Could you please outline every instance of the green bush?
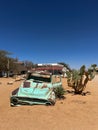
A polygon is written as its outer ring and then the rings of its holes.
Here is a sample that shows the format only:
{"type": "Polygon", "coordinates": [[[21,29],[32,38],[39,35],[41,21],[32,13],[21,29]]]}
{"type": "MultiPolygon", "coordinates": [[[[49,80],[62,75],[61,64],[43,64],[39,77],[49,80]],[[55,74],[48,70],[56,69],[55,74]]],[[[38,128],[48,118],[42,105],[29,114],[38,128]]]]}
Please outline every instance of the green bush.
{"type": "Polygon", "coordinates": [[[65,91],[63,87],[56,87],[58,88],[54,88],[54,93],[55,91],[56,98],[63,99],[64,97],[65,91]]]}

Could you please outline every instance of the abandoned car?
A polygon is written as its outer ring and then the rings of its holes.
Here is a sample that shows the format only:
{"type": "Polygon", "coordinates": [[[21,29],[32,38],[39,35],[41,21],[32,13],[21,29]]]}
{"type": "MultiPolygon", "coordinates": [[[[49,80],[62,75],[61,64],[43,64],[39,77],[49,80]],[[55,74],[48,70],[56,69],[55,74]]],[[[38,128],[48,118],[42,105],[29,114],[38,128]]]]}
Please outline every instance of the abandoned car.
{"type": "Polygon", "coordinates": [[[13,91],[10,97],[10,104],[11,106],[28,105],[40,104],[47,105],[54,105],[56,101],[56,97],[54,92],[53,89],[57,87],[62,87],[61,77],[59,76],[53,75],[49,73],[48,74],[46,73],[29,73],[26,80],[22,82],[22,85],[21,83],[20,87],[13,91]]]}

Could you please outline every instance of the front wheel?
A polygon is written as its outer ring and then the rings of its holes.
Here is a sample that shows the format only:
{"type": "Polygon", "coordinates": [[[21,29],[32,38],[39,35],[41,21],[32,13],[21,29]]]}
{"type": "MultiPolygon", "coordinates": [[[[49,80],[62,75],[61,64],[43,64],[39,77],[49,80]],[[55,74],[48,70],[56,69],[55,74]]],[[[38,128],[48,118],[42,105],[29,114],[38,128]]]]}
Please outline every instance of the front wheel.
{"type": "Polygon", "coordinates": [[[14,97],[12,97],[11,100],[11,104],[14,104],[11,106],[16,105],[17,105],[19,101],[18,102],[18,98],[14,97]]]}

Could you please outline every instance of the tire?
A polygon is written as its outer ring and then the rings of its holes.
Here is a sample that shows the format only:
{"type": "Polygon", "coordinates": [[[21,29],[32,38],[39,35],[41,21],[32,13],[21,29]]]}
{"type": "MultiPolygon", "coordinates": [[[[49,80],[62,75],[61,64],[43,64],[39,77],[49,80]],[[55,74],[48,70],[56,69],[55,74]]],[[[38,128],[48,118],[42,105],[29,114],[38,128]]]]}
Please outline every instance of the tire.
{"type": "Polygon", "coordinates": [[[55,104],[55,102],[53,101],[49,101],[51,102],[47,102],[46,105],[47,106],[54,106],[55,104]]]}
{"type": "Polygon", "coordinates": [[[51,102],[46,102],[46,106],[51,106],[52,105],[51,102]]]}
{"type": "Polygon", "coordinates": [[[11,99],[11,103],[13,103],[15,105],[19,104],[18,103],[18,98],[14,97],[12,98],[11,99]]]}

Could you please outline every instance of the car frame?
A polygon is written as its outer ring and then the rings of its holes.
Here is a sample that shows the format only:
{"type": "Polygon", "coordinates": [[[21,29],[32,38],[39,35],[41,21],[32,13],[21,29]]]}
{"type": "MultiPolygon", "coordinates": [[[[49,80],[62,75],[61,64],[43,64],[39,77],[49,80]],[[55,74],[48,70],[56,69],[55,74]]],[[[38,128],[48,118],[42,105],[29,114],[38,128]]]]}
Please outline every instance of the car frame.
{"type": "Polygon", "coordinates": [[[10,100],[10,104],[11,106],[28,105],[40,104],[47,105],[54,105],[56,101],[56,97],[54,91],[55,88],[62,86],[61,77],[57,75],[53,75],[49,73],[35,72],[37,73],[28,73],[26,80],[21,83],[20,87],[15,90],[11,93],[10,100]]]}

